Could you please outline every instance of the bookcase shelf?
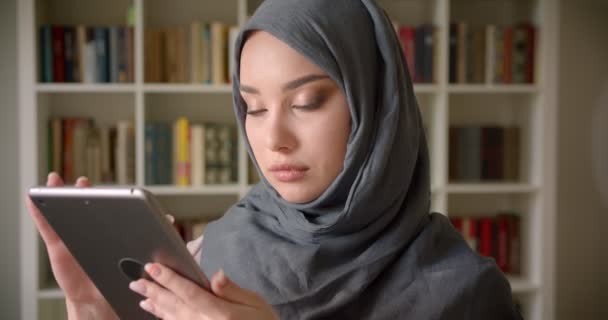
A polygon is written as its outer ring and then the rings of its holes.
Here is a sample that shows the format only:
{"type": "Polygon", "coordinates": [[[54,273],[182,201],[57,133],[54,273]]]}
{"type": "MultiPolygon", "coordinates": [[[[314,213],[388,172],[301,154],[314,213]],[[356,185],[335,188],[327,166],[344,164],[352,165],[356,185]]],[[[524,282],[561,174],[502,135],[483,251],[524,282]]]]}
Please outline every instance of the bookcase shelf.
{"type": "Polygon", "coordinates": [[[241,193],[243,188],[241,186],[234,184],[236,185],[212,185],[196,187],[165,186],[145,186],[146,189],[156,194],[161,195],[237,195],[241,193]]]}
{"type": "Polygon", "coordinates": [[[455,194],[461,193],[462,194],[474,194],[501,193],[505,194],[510,193],[533,193],[538,191],[539,187],[530,184],[514,183],[453,183],[445,186],[442,190],[448,193],[455,194]]]}
{"type": "Polygon", "coordinates": [[[70,84],[56,83],[48,84],[39,84],[35,87],[37,92],[46,93],[56,93],[60,92],[64,93],[77,92],[89,92],[93,93],[97,92],[102,93],[134,93],[136,90],[135,85],[131,84],[115,84],[111,83],[103,84],[70,84]]]}
{"type": "Polygon", "coordinates": [[[525,93],[529,94],[538,93],[539,89],[537,85],[531,84],[460,84],[450,84],[448,87],[448,92],[453,94],[464,93],[489,94],[493,93],[510,94],[525,93]]]}
{"type": "MultiPolygon", "coordinates": [[[[406,0],[377,0],[397,25],[416,28],[423,25],[433,25],[432,82],[415,82],[414,89],[424,121],[431,159],[431,208],[448,216],[465,215],[471,217],[487,216],[502,212],[514,212],[521,220],[521,273],[507,275],[515,297],[523,304],[524,319],[553,319],[553,298],[554,198],[556,81],[557,5],[555,0],[406,0]],[[503,84],[488,80],[475,83],[455,83],[450,81],[450,32],[452,23],[462,22],[474,28],[490,25],[513,27],[524,21],[534,24],[538,36],[535,49],[533,82],[503,84]],[[519,174],[517,179],[506,181],[453,180],[450,175],[450,128],[478,126],[520,127],[519,174]]],[[[193,21],[210,22],[219,21],[227,25],[242,25],[259,4],[261,0],[187,0],[176,3],[163,0],[97,0],[85,2],[74,0],[19,0],[18,8],[20,132],[21,186],[43,184],[47,171],[47,123],[52,118],[81,117],[94,119],[96,124],[109,125],[126,119],[133,123],[135,138],[135,185],[144,187],[157,194],[164,207],[179,219],[216,218],[251,189],[247,152],[242,139],[238,138],[237,181],[231,184],[192,186],[146,185],[145,126],[154,123],[172,123],[180,117],[186,117],[193,123],[212,123],[235,126],[232,104],[232,87],[229,83],[206,84],[183,81],[179,83],[146,82],[146,31],[156,28],[179,26],[188,28],[193,21]],[[40,72],[39,27],[44,25],[127,26],[133,27],[133,81],[124,83],[42,83],[40,72]]],[[[63,292],[39,283],[45,269],[43,249],[28,213],[23,206],[21,229],[22,267],[22,319],[62,319],[63,292]],[[52,312],[51,318],[39,312],[52,312]]]]}
{"type": "Polygon", "coordinates": [[[151,84],[145,83],[143,89],[143,91],[147,93],[225,93],[229,94],[232,93],[232,86],[227,84],[225,85],[214,85],[192,84],[151,84]]]}

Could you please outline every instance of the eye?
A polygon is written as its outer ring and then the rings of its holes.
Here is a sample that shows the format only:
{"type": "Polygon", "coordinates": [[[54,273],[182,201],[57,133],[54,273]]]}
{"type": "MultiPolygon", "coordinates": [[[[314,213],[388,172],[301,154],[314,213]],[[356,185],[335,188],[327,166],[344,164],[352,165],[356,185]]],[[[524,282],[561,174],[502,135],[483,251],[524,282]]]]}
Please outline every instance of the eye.
{"type": "Polygon", "coordinates": [[[268,110],[263,108],[259,108],[255,110],[249,110],[249,109],[246,111],[247,115],[254,116],[260,115],[262,113],[268,110]]]}
{"type": "Polygon", "coordinates": [[[318,101],[310,104],[300,105],[294,105],[291,107],[295,109],[309,111],[317,109],[322,106],[322,101],[318,101]]]}

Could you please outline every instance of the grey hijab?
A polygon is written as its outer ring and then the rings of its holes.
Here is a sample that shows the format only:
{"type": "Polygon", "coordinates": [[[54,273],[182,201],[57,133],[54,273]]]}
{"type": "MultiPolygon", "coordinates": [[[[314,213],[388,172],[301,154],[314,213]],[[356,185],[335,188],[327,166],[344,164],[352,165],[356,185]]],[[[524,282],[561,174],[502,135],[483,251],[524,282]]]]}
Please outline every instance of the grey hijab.
{"type": "Polygon", "coordinates": [[[244,130],[246,105],[239,93],[239,71],[240,53],[249,31],[265,30],[296,50],[323,69],[344,90],[350,109],[352,124],[343,170],[323,194],[309,203],[295,204],[284,201],[265,178],[219,220],[209,225],[203,242],[201,266],[209,277],[221,267],[240,286],[258,292],[271,304],[283,319],[372,319],[437,319],[441,318],[476,319],[512,319],[516,314],[512,304],[509,285],[493,263],[474,255],[443,215],[429,214],[430,200],[429,158],[421,118],[406,65],[398,40],[386,15],[373,0],[266,0],[261,5],[241,32],[236,44],[236,70],[233,76],[234,105],[239,127],[251,157],[255,161],[244,130]]]}

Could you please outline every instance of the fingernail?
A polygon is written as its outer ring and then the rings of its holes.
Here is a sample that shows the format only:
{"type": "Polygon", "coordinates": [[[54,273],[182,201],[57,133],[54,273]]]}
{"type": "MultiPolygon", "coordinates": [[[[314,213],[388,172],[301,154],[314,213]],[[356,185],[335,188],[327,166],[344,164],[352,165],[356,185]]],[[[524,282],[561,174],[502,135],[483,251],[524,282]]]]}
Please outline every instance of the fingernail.
{"type": "Polygon", "coordinates": [[[48,175],[47,176],[47,180],[49,180],[52,176],[57,175],[57,173],[53,171],[51,173],[50,171],[48,175]]]}
{"type": "Polygon", "coordinates": [[[80,182],[88,181],[88,178],[84,176],[82,176],[77,179],[77,183],[82,183],[80,182]]]}
{"type": "Polygon", "coordinates": [[[175,221],[174,215],[173,217],[171,214],[167,214],[166,216],[170,223],[173,224],[175,221]]]}
{"type": "Polygon", "coordinates": [[[145,268],[148,273],[149,274],[154,277],[158,277],[160,275],[161,271],[159,267],[153,264],[150,263],[145,265],[145,268]]]}
{"type": "Polygon", "coordinates": [[[154,311],[154,308],[152,304],[150,303],[148,299],[140,301],[140,307],[145,310],[151,313],[155,312],[154,311]]]}
{"type": "Polygon", "coordinates": [[[228,283],[228,279],[223,269],[221,269],[218,271],[217,280],[218,284],[223,287],[224,285],[225,287],[228,283]]]}
{"type": "Polygon", "coordinates": [[[142,295],[145,295],[146,289],[144,285],[141,282],[137,281],[132,281],[134,282],[130,282],[129,287],[132,290],[142,295]]]}

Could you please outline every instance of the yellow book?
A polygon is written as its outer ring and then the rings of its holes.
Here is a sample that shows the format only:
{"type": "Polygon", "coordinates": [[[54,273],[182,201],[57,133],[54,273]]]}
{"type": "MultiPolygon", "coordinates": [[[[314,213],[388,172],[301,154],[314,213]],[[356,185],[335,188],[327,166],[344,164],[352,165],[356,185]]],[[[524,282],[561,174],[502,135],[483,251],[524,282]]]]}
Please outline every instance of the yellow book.
{"type": "Polygon", "coordinates": [[[190,143],[189,134],[190,128],[188,119],[184,117],[180,117],[177,121],[178,133],[178,142],[177,165],[177,184],[180,186],[186,186],[190,185],[190,143]]]}

